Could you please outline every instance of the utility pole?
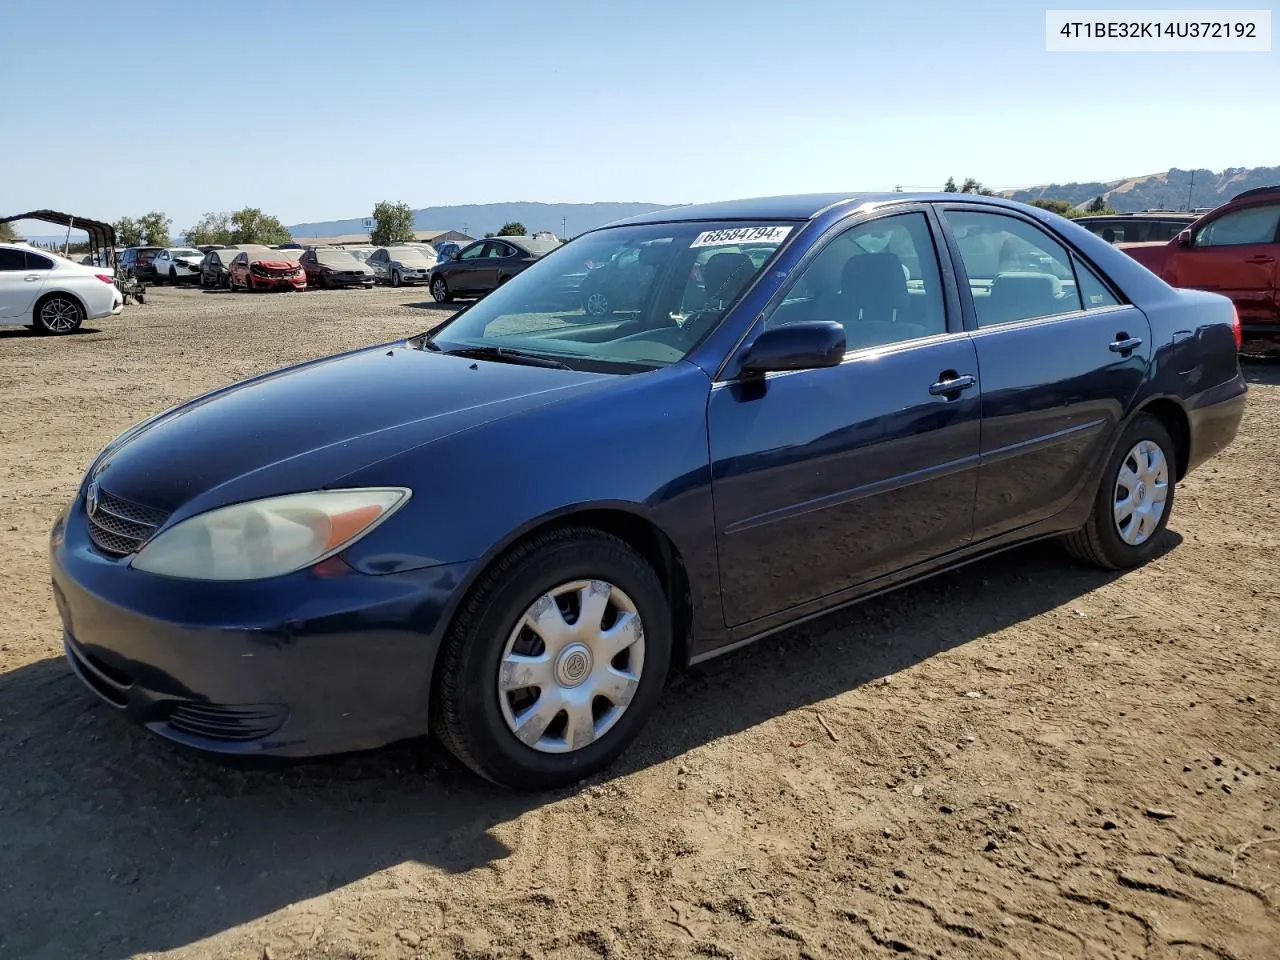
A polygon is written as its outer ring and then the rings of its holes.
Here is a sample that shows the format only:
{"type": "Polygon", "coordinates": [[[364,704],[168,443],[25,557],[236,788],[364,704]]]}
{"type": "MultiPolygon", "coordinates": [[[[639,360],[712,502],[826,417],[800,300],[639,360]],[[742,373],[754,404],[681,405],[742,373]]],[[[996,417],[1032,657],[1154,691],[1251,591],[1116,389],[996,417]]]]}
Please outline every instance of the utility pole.
{"type": "Polygon", "coordinates": [[[1188,193],[1186,208],[1189,212],[1192,208],[1192,199],[1194,184],[1195,172],[1193,168],[1191,175],[1188,193]]]}
{"type": "Polygon", "coordinates": [[[567,216],[562,216],[562,228],[561,239],[567,239],[567,216]]]}

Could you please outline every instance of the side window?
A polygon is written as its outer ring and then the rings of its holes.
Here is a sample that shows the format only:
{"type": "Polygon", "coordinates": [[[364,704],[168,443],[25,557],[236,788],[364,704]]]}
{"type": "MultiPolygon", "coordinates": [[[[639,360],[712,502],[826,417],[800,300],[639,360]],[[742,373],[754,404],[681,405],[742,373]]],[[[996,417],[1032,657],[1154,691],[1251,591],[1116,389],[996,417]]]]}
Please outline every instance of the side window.
{"type": "Polygon", "coordinates": [[[488,246],[488,243],[479,243],[465,249],[459,254],[458,259],[465,260],[469,260],[478,258],[483,255],[488,246]]]}
{"type": "Polygon", "coordinates": [[[1065,248],[1041,229],[1014,217],[992,213],[952,210],[942,213],[956,238],[980,328],[1075,312],[1082,309],[1080,293],[1076,286],[1069,255],[1065,248]]]}
{"type": "Polygon", "coordinates": [[[828,242],[799,274],[785,298],[765,322],[767,327],[812,320],[835,320],[845,327],[848,351],[860,350],[940,334],[946,331],[945,306],[937,256],[927,219],[922,212],[887,216],[854,226],[828,242]]]}
{"type": "Polygon", "coordinates": [[[25,255],[25,270],[51,270],[54,266],[54,262],[50,259],[41,255],[27,251],[25,255]]]}
{"type": "Polygon", "coordinates": [[[25,260],[23,251],[4,248],[0,248],[0,271],[23,271],[25,260]]]}
{"type": "Polygon", "coordinates": [[[1083,304],[1085,310],[1096,309],[1119,305],[1119,301],[1115,297],[1094,272],[1077,257],[1073,255],[1072,259],[1083,304]]]}
{"type": "Polygon", "coordinates": [[[1275,243],[1277,239],[1277,230],[1280,225],[1280,205],[1268,205],[1251,207],[1229,212],[1217,218],[1199,230],[1193,238],[1193,246],[1198,247],[1275,243]]]}

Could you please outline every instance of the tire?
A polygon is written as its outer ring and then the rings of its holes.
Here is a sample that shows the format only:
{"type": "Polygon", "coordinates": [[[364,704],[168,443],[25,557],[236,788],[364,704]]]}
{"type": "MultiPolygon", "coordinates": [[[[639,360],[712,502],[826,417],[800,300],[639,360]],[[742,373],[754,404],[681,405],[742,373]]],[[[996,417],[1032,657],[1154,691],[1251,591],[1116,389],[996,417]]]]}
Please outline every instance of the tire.
{"type": "Polygon", "coordinates": [[[179,285],[178,276],[175,268],[171,267],[169,273],[169,282],[175,287],[179,285]]]}
{"type": "Polygon", "coordinates": [[[391,286],[394,288],[402,287],[403,283],[401,276],[397,271],[393,271],[391,277],[391,286]]]}
{"type": "Polygon", "coordinates": [[[1150,560],[1159,552],[1161,536],[1173,511],[1177,478],[1175,447],[1169,433],[1159,419],[1148,414],[1140,414],[1127,427],[1107,464],[1087,524],[1064,538],[1067,551],[1077,559],[1104,569],[1116,570],[1133,568],[1150,560]],[[1146,510],[1141,507],[1125,520],[1116,495],[1125,490],[1129,500],[1136,494],[1146,510]],[[1149,519],[1156,503],[1160,503],[1158,519],[1146,530],[1141,529],[1143,513],[1149,519]],[[1137,472],[1141,485],[1136,492],[1121,480],[1122,474],[1132,478],[1137,472]],[[1151,470],[1153,447],[1164,465],[1151,470]],[[1129,535],[1130,543],[1122,534],[1122,528],[1129,535]],[[1140,475],[1143,467],[1147,467],[1146,476],[1140,475]]]}
{"type": "Polygon", "coordinates": [[[54,293],[41,298],[36,304],[32,311],[33,327],[38,333],[49,335],[64,335],[69,334],[80,328],[85,318],[85,312],[78,300],[68,294],[54,293]]]}
{"type": "Polygon", "coordinates": [[[636,737],[655,708],[668,672],[672,646],[672,623],[669,604],[655,571],[622,540],[592,528],[567,528],[547,533],[515,548],[488,569],[468,595],[450,627],[437,660],[431,726],[446,748],[479,775],[509,789],[542,790],[573,784],[612,763],[636,737]],[[603,619],[589,618],[583,635],[559,612],[549,614],[566,632],[544,644],[524,623],[526,612],[537,603],[552,611],[546,595],[564,589],[564,597],[600,602],[603,619]],[[546,683],[500,693],[499,680],[507,650],[517,643],[530,643],[537,656],[545,657],[546,683]],[[631,641],[606,663],[601,658],[614,649],[599,628],[630,604],[640,628],[622,635],[631,641]],[[520,740],[512,728],[523,718],[534,718],[543,697],[555,697],[541,724],[526,728],[536,745],[520,740]],[[562,696],[577,696],[579,724],[570,726],[571,704],[562,696]],[[597,682],[627,676],[620,686],[600,693],[597,682]],[[600,599],[598,583],[610,588],[609,600],[600,599]],[[577,685],[560,678],[577,674],[577,685]],[[588,741],[574,746],[575,733],[588,741]],[[630,697],[620,708],[616,696],[630,697]],[[598,645],[588,649],[593,634],[598,645]]]}
{"type": "Polygon", "coordinates": [[[443,277],[436,277],[431,282],[431,290],[433,298],[437,303],[444,304],[453,302],[453,295],[449,290],[446,282],[443,277]]]}

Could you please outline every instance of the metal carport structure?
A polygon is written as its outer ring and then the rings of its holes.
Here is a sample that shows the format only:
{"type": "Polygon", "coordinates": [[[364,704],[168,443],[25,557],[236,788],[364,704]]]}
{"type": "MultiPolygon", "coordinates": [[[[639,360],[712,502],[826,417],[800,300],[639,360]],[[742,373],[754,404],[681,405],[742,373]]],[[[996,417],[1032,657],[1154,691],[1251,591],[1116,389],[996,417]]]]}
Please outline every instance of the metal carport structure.
{"type": "Polygon", "coordinates": [[[45,209],[16,214],[0,218],[0,223],[5,223],[23,220],[36,220],[71,229],[78,229],[88,234],[91,255],[94,263],[105,266],[115,264],[116,231],[112,224],[57,211],[45,209]]]}

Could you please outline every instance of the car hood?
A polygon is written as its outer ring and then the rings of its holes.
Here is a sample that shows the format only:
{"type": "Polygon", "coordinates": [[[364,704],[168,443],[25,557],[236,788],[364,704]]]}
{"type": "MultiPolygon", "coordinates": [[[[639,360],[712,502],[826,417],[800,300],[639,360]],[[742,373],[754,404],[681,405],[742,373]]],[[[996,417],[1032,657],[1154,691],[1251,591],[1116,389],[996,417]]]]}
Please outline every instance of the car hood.
{"type": "Polygon", "coordinates": [[[424,270],[428,270],[437,264],[434,262],[420,262],[416,261],[406,262],[396,260],[391,261],[392,265],[403,269],[424,270]]]}
{"type": "Polygon", "coordinates": [[[203,257],[184,257],[175,258],[176,262],[178,262],[193,267],[199,267],[203,261],[203,257]]]}
{"type": "Polygon", "coordinates": [[[618,379],[607,375],[466,359],[418,350],[399,341],[319,360],[267,374],[200,396],[132,428],[107,447],[92,468],[102,490],[135,503],[188,515],[228,503],[336,485],[348,474],[421,445],[587,391],[601,388],[618,379]]]}
{"type": "Polygon", "coordinates": [[[249,261],[251,266],[255,264],[268,269],[285,270],[297,268],[298,264],[292,261],[281,259],[256,259],[249,261]]]}

